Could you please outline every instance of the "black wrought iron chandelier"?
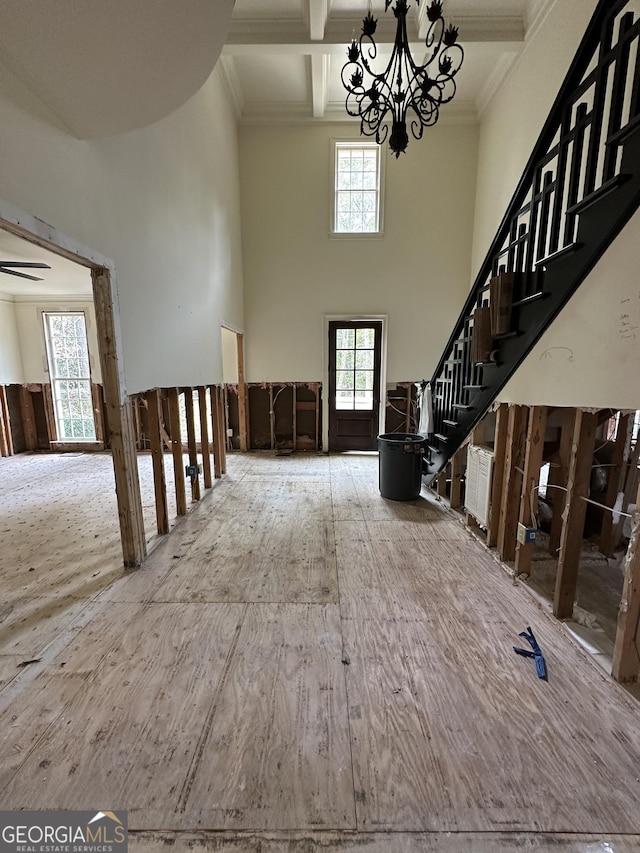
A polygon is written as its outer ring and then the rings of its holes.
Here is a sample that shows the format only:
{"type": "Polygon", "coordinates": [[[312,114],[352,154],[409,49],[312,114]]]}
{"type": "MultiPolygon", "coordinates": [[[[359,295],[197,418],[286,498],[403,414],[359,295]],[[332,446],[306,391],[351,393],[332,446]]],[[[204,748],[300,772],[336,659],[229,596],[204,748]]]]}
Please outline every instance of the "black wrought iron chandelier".
{"type": "MultiPolygon", "coordinates": [[[[439,117],[440,106],[451,101],[456,93],[455,77],[460,69],[464,58],[463,47],[457,43],[458,29],[452,25],[446,26],[442,15],[443,7],[441,0],[432,0],[426,11],[430,26],[425,41],[427,52],[424,64],[417,65],[411,55],[407,35],[406,18],[409,7],[407,0],[396,0],[393,12],[397,20],[396,37],[390,61],[383,73],[375,73],[370,66],[377,56],[378,50],[373,38],[378,23],[370,11],[363,20],[362,33],[358,40],[354,38],[348,49],[348,61],[342,68],[342,83],[347,91],[346,108],[348,114],[360,118],[361,134],[374,137],[381,145],[389,136],[389,146],[397,158],[408,146],[407,118],[408,112],[412,134],[417,139],[421,139],[425,127],[434,125],[439,117]]],[[[394,0],[384,0],[386,12],[394,0]]]]}

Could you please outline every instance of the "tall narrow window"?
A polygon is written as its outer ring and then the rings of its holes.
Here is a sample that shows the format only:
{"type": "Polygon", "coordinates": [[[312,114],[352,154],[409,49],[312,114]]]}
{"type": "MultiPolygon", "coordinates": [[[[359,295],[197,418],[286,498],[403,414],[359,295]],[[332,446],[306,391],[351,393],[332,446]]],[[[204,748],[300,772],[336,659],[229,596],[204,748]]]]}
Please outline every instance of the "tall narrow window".
{"type": "Polygon", "coordinates": [[[58,441],[95,441],[95,426],[94,422],[89,359],[84,313],[78,312],[50,313],[43,313],[48,358],[58,437],[58,441]]]}
{"type": "Polygon", "coordinates": [[[376,143],[345,143],[337,142],[335,149],[334,223],[333,227],[334,233],[357,234],[375,234],[381,232],[381,171],[380,148],[376,143]]]}

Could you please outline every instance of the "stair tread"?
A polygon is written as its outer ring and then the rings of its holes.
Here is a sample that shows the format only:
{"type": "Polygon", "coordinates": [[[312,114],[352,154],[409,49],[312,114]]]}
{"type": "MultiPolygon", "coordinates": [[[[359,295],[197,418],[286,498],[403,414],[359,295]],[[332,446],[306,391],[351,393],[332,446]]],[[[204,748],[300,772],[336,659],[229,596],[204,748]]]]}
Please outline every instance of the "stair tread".
{"type": "Polygon", "coordinates": [[[640,130],[640,114],[639,114],[622,128],[607,139],[606,144],[607,146],[623,144],[629,137],[640,130]]]}
{"type": "Polygon", "coordinates": [[[539,268],[543,267],[576,251],[582,247],[582,243],[574,242],[541,259],[536,262],[536,267],[539,268]]]}
{"type": "Polygon", "coordinates": [[[523,298],[512,303],[512,307],[520,307],[548,297],[549,293],[542,291],[537,292],[523,298]]]}
{"type": "Polygon", "coordinates": [[[596,190],[571,207],[566,210],[566,215],[577,215],[583,212],[603,198],[616,190],[632,177],[625,173],[621,173],[603,184],[596,190]]]}

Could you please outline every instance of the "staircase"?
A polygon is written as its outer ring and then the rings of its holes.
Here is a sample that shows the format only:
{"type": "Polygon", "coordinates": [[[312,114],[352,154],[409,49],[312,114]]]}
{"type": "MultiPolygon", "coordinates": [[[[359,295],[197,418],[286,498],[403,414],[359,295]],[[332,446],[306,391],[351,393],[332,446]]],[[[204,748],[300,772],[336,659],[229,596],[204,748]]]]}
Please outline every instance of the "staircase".
{"type": "Polygon", "coordinates": [[[640,18],[633,13],[631,0],[600,0],[508,209],[431,380],[435,424],[424,460],[425,473],[430,479],[444,467],[512,375],[640,205],[640,18]]]}

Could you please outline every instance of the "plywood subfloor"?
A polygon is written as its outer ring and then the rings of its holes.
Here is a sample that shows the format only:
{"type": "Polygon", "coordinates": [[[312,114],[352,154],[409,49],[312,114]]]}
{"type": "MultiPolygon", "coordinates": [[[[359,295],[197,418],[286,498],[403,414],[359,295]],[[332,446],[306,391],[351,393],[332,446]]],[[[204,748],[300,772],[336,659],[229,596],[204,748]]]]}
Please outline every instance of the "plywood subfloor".
{"type": "MultiPolygon", "coordinates": [[[[78,453],[63,454],[24,453],[0,460],[0,661],[0,686],[12,677],[17,663],[37,658],[68,620],[79,614],[89,600],[123,574],[118,517],[112,459],[109,453],[78,453]]],[[[155,539],[156,527],[154,490],[151,456],[142,452],[138,461],[146,536],[149,544],[155,539]]],[[[176,520],[175,493],[168,487],[168,513],[174,525],[176,520]]],[[[171,457],[167,455],[165,461],[168,484],[172,482],[171,457]]]]}
{"type": "Polygon", "coordinates": [[[39,657],[0,690],[0,800],[5,808],[128,808],[132,850],[285,851],[356,849],[368,852],[502,850],[628,851],[640,849],[640,705],[611,681],[457,521],[430,499],[398,504],[379,497],[376,458],[372,456],[290,456],[251,454],[229,458],[229,474],[138,571],[121,574],[69,616],[39,657]],[[531,624],[548,659],[549,682],[536,679],[533,663],[512,653],[520,631],[531,624]]]}

